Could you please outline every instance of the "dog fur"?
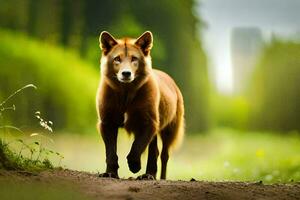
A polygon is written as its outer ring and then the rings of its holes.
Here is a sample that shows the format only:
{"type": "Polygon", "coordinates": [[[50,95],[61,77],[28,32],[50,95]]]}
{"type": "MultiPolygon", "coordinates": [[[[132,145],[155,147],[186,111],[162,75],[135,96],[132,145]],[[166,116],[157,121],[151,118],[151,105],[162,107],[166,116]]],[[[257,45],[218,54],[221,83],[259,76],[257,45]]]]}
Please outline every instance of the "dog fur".
{"type": "Polygon", "coordinates": [[[141,155],[148,146],[148,156],[146,173],[137,179],[155,179],[157,171],[157,160],[159,153],[157,142],[158,134],[162,140],[161,161],[162,165],[161,170],[161,179],[166,179],[166,174],[167,164],[169,157],[170,148],[179,144],[183,137],[184,133],[184,107],[182,94],[172,78],[164,72],[158,70],[152,69],[152,65],[150,53],[153,43],[153,37],[151,32],[147,31],[138,38],[134,39],[128,38],[116,39],[107,32],[102,32],[99,39],[101,50],[102,48],[101,67],[101,77],[96,100],[99,122],[98,127],[104,142],[106,151],[106,172],[100,175],[102,177],[109,177],[118,178],[118,157],[116,152],[117,146],[118,127],[124,127],[127,132],[134,134],[134,141],[127,157],[128,165],[131,172],[136,173],[141,170],[141,155]]]}

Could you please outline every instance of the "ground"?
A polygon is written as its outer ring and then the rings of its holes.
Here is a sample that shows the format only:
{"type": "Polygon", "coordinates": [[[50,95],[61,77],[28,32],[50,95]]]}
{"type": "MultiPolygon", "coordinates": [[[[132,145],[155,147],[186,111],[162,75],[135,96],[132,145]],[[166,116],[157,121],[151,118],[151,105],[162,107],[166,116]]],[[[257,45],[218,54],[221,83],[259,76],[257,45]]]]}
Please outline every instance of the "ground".
{"type": "MultiPolygon", "coordinates": [[[[56,194],[62,194],[64,188],[71,187],[73,191],[80,194],[83,199],[107,199],[112,200],[123,199],[127,200],[136,199],[170,199],[174,200],[179,199],[205,199],[209,200],[244,199],[272,199],[281,200],[285,199],[289,200],[296,199],[300,199],[300,182],[285,184],[278,184],[266,185],[261,182],[252,183],[248,182],[205,182],[196,180],[186,181],[141,181],[126,179],[121,179],[99,178],[97,174],[68,170],[54,170],[52,171],[46,171],[38,173],[22,172],[23,171],[16,172],[0,171],[0,183],[4,181],[7,188],[1,186],[0,192],[0,196],[8,198],[0,198],[4,200],[14,196],[13,194],[5,195],[5,191],[13,189],[10,184],[17,185],[15,184],[24,185],[28,184],[37,185],[43,185],[48,189],[44,191],[50,191],[51,187],[57,187],[62,190],[56,194]]],[[[21,199],[31,199],[30,197],[24,198],[24,194],[21,199]]],[[[73,197],[69,199],[75,199],[73,197]]]]}

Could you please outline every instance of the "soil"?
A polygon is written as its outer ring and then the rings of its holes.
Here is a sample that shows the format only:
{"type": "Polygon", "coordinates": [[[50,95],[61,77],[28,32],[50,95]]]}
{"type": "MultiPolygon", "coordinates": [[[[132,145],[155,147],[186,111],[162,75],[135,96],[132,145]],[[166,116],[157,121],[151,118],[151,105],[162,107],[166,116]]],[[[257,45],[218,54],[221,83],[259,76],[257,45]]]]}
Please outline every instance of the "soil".
{"type": "Polygon", "coordinates": [[[92,199],[103,199],[116,200],[123,199],[128,200],[139,199],[143,200],[154,199],[173,200],[194,199],[217,200],[225,200],[229,199],[236,200],[247,199],[252,200],[256,199],[263,200],[273,199],[280,200],[287,200],[300,199],[300,183],[280,184],[265,185],[264,183],[260,182],[255,183],[239,182],[212,182],[198,181],[193,179],[190,181],[155,181],[122,179],[100,178],[95,174],[88,173],[69,170],[55,170],[51,171],[46,171],[38,173],[34,173],[18,171],[0,171],[0,180],[7,179],[22,182],[42,182],[50,185],[54,185],[58,182],[70,183],[81,192],[92,199]]]}

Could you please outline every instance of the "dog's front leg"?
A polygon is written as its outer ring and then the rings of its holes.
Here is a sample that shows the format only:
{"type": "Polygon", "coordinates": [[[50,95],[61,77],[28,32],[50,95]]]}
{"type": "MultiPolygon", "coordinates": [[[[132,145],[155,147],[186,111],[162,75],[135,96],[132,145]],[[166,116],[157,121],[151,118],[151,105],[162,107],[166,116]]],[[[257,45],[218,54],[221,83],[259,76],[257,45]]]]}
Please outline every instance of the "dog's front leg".
{"type": "MultiPolygon", "coordinates": [[[[141,170],[141,160],[140,162],[141,155],[145,150],[148,145],[151,141],[153,137],[156,133],[157,128],[156,123],[143,123],[144,119],[135,124],[135,129],[133,130],[135,137],[135,139],[133,143],[130,151],[127,157],[128,165],[131,172],[136,173],[141,170]]],[[[148,121],[149,122],[147,119],[146,122],[148,121]]]]}
{"type": "Polygon", "coordinates": [[[106,123],[100,123],[100,129],[103,140],[105,144],[106,156],[106,164],[107,168],[105,173],[99,175],[100,177],[104,177],[119,178],[118,175],[118,170],[119,166],[118,164],[117,147],[117,143],[118,127],[117,125],[106,123]]]}

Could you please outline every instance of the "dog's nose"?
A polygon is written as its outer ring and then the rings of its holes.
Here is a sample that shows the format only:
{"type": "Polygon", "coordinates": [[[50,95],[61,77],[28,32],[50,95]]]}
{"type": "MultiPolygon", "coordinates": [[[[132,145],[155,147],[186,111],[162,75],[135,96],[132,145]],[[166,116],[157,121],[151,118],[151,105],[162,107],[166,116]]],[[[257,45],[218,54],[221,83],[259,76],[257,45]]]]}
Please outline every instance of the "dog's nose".
{"type": "Polygon", "coordinates": [[[129,71],[123,71],[122,73],[123,77],[128,78],[131,76],[131,72],[129,71]]]}

